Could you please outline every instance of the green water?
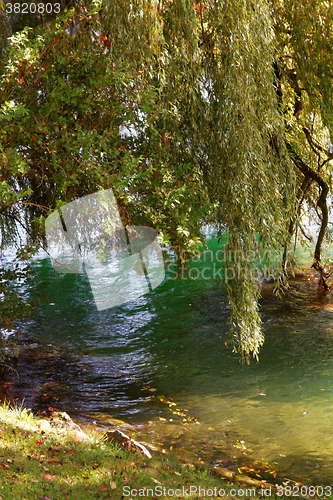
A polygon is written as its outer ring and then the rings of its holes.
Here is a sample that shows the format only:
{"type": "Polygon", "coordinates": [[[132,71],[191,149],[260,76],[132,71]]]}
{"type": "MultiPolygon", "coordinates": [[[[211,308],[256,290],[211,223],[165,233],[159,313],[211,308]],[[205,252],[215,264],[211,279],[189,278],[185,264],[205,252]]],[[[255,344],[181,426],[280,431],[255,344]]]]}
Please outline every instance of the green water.
{"type": "MultiPolygon", "coordinates": [[[[250,365],[240,366],[238,358],[225,343],[227,337],[229,312],[226,295],[219,279],[169,279],[147,296],[106,311],[97,312],[87,279],[79,275],[61,275],[53,272],[49,259],[35,262],[37,272],[35,292],[47,298],[35,317],[21,325],[24,335],[43,349],[50,343],[62,352],[76,356],[75,367],[64,362],[61,369],[55,367],[59,360],[50,358],[49,367],[37,390],[48,392],[45,387],[58,384],[53,400],[34,399],[34,404],[44,407],[50,404],[65,409],[75,417],[104,426],[114,417],[136,425],[143,438],[167,450],[185,447],[187,453],[197,459],[211,463],[221,460],[245,465],[252,460],[262,460],[275,467],[280,476],[315,484],[331,484],[333,476],[333,298],[319,290],[313,275],[293,279],[291,290],[281,299],[276,299],[268,284],[264,289],[261,310],[266,340],[260,355],[260,364],[253,360],[250,365]]],[[[216,249],[218,243],[212,239],[209,244],[216,249]]]]}

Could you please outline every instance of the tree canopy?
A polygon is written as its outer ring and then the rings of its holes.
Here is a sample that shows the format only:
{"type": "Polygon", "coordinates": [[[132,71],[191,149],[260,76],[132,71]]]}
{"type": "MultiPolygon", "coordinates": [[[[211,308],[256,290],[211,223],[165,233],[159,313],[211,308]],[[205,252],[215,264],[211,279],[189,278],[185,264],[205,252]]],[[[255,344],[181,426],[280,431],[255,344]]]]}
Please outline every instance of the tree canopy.
{"type": "MultiPolygon", "coordinates": [[[[0,206],[2,247],[15,239],[17,223],[27,228],[29,244],[43,245],[43,221],[50,212],[75,198],[109,187],[113,188],[123,221],[127,224],[155,226],[164,244],[175,244],[184,249],[197,248],[203,238],[201,231],[203,222],[210,222],[227,235],[225,267],[237,270],[227,284],[231,310],[231,339],[244,360],[252,353],[256,358],[263,340],[258,304],[262,283],[253,273],[253,247],[259,236],[261,246],[281,253],[281,261],[272,270],[278,278],[287,266],[291,237],[309,238],[301,223],[303,211],[312,209],[320,227],[313,263],[326,289],[329,274],[322,256],[322,248],[328,225],[328,199],[331,188],[332,132],[332,95],[333,11],[330,3],[313,1],[261,0],[235,0],[194,2],[189,0],[135,1],[105,0],[74,6],[51,19],[31,22],[30,29],[2,14],[0,102],[0,206]]],[[[9,325],[19,313],[19,303],[10,290],[7,276],[2,283],[1,322],[9,325]]],[[[22,301],[24,312],[28,306],[22,301]]]]}

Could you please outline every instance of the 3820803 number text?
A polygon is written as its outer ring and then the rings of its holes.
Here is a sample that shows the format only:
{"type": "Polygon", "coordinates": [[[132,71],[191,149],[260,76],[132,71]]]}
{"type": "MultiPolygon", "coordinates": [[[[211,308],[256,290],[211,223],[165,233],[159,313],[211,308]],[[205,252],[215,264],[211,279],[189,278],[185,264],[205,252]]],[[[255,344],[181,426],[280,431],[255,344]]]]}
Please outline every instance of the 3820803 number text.
{"type": "Polygon", "coordinates": [[[57,14],[60,13],[60,3],[27,3],[5,3],[6,9],[6,14],[34,14],[36,13],[41,14],[49,14],[53,13],[57,14]]]}

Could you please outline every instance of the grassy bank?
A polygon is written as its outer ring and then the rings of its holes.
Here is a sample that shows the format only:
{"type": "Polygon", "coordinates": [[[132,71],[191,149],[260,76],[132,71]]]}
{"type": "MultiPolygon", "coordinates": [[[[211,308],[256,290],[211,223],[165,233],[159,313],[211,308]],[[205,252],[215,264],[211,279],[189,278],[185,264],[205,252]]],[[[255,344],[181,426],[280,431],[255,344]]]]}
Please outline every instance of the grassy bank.
{"type": "Polygon", "coordinates": [[[191,464],[182,463],[175,458],[161,453],[155,455],[150,459],[136,452],[123,451],[114,445],[103,442],[101,433],[95,432],[88,434],[89,442],[81,441],[75,431],[56,427],[45,420],[35,416],[28,410],[21,408],[11,408],[5,404],[0,407],[0,500],[27,500],[34,499],[71,500],[101,498],[112,498],[113,500],[141,498],[160,499],[189,498],[193,499],[218,497],[219,490],[225,489],[224,499],[230,492],[230,488],[241,488],[237,484],[233,485],[223,480],[206,469],[199,469],[191,464]],[[201,494],[190,492],[190,486],[201,488],[201,494]]]}

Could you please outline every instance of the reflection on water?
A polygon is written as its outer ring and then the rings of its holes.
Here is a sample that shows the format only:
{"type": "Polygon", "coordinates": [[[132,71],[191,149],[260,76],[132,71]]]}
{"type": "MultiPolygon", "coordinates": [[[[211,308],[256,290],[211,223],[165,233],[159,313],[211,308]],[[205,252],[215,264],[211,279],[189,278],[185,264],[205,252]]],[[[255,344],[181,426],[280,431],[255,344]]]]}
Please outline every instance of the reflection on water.
{"type": "Polygon", "coordinates": [[[333,461],[331,455],[333,444],[333,341],[333,296],[320,290],[313,274],[292,279],[292,288],[280,300],[273,294],[270,284],[264,287],[261,308],[266,340],[260,355],[260,364],[253,360],[250,366],[240,366],[236,355],[226,346],[229,312],[225,293],[217,281],[169,280],[148,295],[109,310],[97,313],[87,280],[78,275],[55,275],[47,259],[37,262],[36,293],[43,293],[47,298],[36,317],[22,325],[23,334],[38,345],[44,356],[28,356],[21,361],[29,367],[29,376],[21,377],[20,383],[25,392],[26,403],[41,409],[51,406],[67,410],[72,416],[106,426],[112,417],[136,424],[143,437],[166,448],[180,449],[186,444],[186,452],[199,459],[210,462],[219,460],[228,465],[234,460],[244,465],[255,458],[274,465],[281,477],[290,477],[315,484],[329,484],[333,479],[333,461]],[[38,372],[38,380],[29,377],[38,372]]]}

